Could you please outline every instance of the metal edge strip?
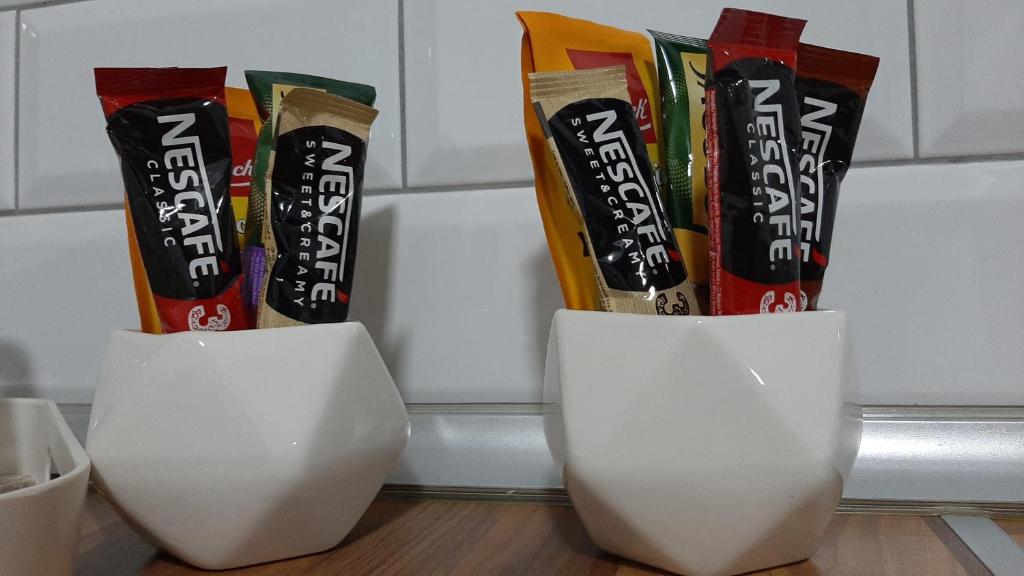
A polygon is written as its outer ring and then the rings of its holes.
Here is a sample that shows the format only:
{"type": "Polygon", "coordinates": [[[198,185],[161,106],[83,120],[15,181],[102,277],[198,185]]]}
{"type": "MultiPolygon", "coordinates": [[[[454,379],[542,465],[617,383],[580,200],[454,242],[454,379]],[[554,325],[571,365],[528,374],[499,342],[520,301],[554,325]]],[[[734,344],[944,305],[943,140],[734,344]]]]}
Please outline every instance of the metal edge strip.
{"type": "Polygon", "coordinates": [[[916,421],[929,422],[1024,422],[1024,406],[933,406],[917,405],[913,406],[895,405],[875,405],[863,407],[863,421],[912,422],[916,421]]]}
{"type": "MultiPolygon", "coordinates": [[[[1024,407],[992,406],[865,406],[864,411],[864,435],[859,456],[839,507],[839,512],[974,515],[1016,518],[1024,516],[1024,407]]],[[[420,496],[427,493],[440,497],[567,502],[561,486],[559,470],[550,457],[543,431],[543,404],[409,404],[413,436],[385,491],[390,495],[420,496]]],[[[83,443],[88,420],[89,405],[60,405],[61,411],[83,443]]]]}
{"type": "MultiPolygon", "coordinates": [[[[1024,503],[912,501],[848,499],[843,497],[838,504],[837,513],[848,514],[874,514],[928,516],[977,516],[989,518],[1024,518],[1024,503]]],[[[435,486],[400,484],[385,484],[380,493],[382,497],[400,499],[456,499],[460,500],[537,502],[572,505],[567,490],[558,488],[539,489],[507,487],[455,486],[435,486]]]]}
{"type": "Polygon", "coordinates": [[[1004,531],[989,518],[959,515],[943,515],[942,519],[994,576],[1018,576],[1024,572],[1024,550],[1004,531]]]}
{"type": "Polygon", "coordinates": [[[380,497],[398,499],[448,499],[482,501],[510,501],[531,502],[562,505],[572,505],[566,490],[554,488],[548,489],[512,488],[468,486],[461,487],[453,486],[432,486],[397,484],[385,484],[380,493],[380,497]]]}

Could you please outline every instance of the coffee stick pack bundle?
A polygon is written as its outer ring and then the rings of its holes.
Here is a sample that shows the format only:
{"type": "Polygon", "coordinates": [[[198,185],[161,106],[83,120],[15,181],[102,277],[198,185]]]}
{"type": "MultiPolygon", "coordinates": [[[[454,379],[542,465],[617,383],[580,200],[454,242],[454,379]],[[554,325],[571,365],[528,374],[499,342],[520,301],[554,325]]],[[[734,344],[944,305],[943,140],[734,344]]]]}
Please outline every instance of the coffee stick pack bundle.
{"type": "Polygon", "coordinates": [[[245,245],[245,225],[252,179],[254,158],[258,135],[262,125],[250,92],[246,89],[226,87],[225,91],[232,153],[232,164],[230,188],[231,200],[240,250],[244,253],[245,245]]]}
{"type": "Polygon", "coordinates": [[[801,139],[800,114],[795,85],[798,40],[806,21],[742,10],[724,9],[709,40],[711,77],[706,88],[707,123],[709,251],[711,294],[711,314],[748,314],[796,311],[800,310],[799,177],[797,162],[801,139]]]}
{"type": "Polygon", "coordinates": [[[707,308],[709,276],[708,266],[707,197],[706,179],[707,161],[704,149],[705,137],[704,119],[705,105],[705,86],[708,48],[706,40],[648,30],[654,40],[660,86],[660,102],[666,183],[666,205],[670,221],[688,273],[701,299],[702,308],[707,308]]]}
{"type": "Polygon", "coordinates": [[[242,256],[242,264],[246,279],[244,291],[246,305],[253,311],[258,307],[259,290],[263,283],[263,275],[267,265],[264,243],[264,216],[266,212],[265,200],[267,193],[267,183],[270,176],[269,159],[273,148],[276,122],[280,112],[282,99],[294,88],[312,89],[343,97],[368,106],[373,106],[377,93],[373,86],[304,74],[286,72],[246,70],[246,79],[259,115],[263,123],[258,136],[246,218],[245,247],[242,256]]]}
{"type": "Polygon", "coordinates": [[[224,84],[226,68],[199,69],[179,68],[96,68],[95,73],[96,88],[107,122],[107,132],[119,159],[124,185],[130,255],[143,332],[160,333],[196,330],[234,330],[250,328],[251,320],[241,298],[242,275],[230,193],[232,154],[224,84]]]}
{"type": "Polygon", "coordinates": [[[343,322],[347,317],[352,286],[366,149],[370,127],[378,112],[372,107],[318,90],[295,87],[282,98],[275,129],[274,147],[269,158],[270,177],[265,202],[263,243],[266,249],[267,270],[260,291],[258,322],[260,328],[336,322],[343,322]]]}
{"type": "Polygon", "coordinates": [[[876,57],[805,44],[799,44],[796,85],[801,117],[801,145],[799,162],[801,204],[800,208],[801,300],[805,309],[815,311],[829,257],[840,185],[849,167],[866,101],[879,61],[876,57]]]}
{"type": "Polygon", "coordinates": [[[640,131],[647,156],[656,169],[661,165],[657,100],[650,97],[656,94],[657,77],[649,42],[643,35],[583,20],[543,12],[516,12],[524,30],[521,51],[525,130],[534,168],[537,199],[549,247],[562,290],[566,308],[583,310],[601,310],[601,298],[583,236],[583,226],[567,196],[558,167],[550,156],[544,132],[532,108],[530,73],[581,70],[617,66],[625,67],[627,97],[640,131]]]}
{"type": "Polygon", "coordinates": [[[670,315],[698,314],[697,303],[656,186],[654,171],[631,104],[625,67],[617,66],[583,71],[534,73],[529,75],[530,97],[554,162],[559,169],[571,205],[583,227],[583,236],[591,266],[590,274],[598,287],[601,309],[613,312],[670,315]]]}

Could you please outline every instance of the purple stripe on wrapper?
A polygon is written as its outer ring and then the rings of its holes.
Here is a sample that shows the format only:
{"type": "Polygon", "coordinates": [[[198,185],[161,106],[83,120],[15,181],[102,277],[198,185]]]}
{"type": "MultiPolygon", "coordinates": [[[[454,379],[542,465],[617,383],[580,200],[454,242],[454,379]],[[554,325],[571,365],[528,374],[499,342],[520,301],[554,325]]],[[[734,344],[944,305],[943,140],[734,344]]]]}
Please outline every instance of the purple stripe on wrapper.
{"type": "Polygon", "coordinates": [[[243,297],[245,305],[254,313],[259,303],[260,289],[266,268],[265,267],[266,258],[265,249],[261,246],[246,246],[243,251],[242,258],[242,266],[245,280],[243,288],[243,297]]]}

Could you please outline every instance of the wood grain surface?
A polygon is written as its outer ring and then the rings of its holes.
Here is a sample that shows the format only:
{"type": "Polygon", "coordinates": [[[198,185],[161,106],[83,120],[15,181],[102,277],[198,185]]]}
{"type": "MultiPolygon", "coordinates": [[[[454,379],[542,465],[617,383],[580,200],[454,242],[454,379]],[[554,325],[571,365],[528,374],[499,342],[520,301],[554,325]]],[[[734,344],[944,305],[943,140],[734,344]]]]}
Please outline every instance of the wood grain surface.
{"type": "Polygon", "coordinates": [[[994,521],[1017,542],[1020,546],[1024,547],[1024,519],[999,519],[994,521]]]}
{"type": "MultiPolygon", "coordinates": [[[[406,576],[433,575],[545,575],[632,576],[669,574],[600,552],[587,536],[572,506],[524,502],[485,502],[458,500],[379,499],[373,504],[343,544],[324,553],[215,574],[257,576],[342,575],[406,576]]],[[[836,514],[817,553],[809,561],[754,573],[759,576],[976,576],[988,573],[938,518],[901,515],[836,514]]],[[[76,576],[179,576],[205,573],[158,552],[138,538],[97,493],[90,492],[83,528],[80,556],[76,566],[76,576]]],[[[1000,524],[1020,542],[1024,533],[1024,520],[1000,520],[1000,524]]]]}

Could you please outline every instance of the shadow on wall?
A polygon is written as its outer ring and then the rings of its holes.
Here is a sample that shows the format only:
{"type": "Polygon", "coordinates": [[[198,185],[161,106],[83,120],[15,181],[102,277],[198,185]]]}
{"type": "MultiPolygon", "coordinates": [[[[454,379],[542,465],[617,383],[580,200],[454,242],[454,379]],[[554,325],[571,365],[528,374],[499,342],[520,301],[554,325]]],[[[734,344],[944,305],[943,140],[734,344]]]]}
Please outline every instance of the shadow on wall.
{"type": "Polygon", "coordinates": [[[31,361],[26,351],[14,342],[0,339],[0,397],[36,397],[38,393],[34,385],[31,361]]]}
{"type": "Polygon", "coordinates": [[[1001,139],[1024,132],[1024,112],[1018,108],[1011,109],[992,109],[980,111],[959,111],[955,120],[949,121],[940,134],[924,136],[931,141],[923,143],[921,147],[928,147],[929,155],[953,157],[965,155],[964,148],[968,148],[973,155],[1011,153],[999,144],[1001,139]],[[968,134],[995,135],[991,140],[984,137],[969,139],[968,134]],[[963,144],[970,139],[969,147],[963,144]]]}
{"type": "Polygon", "coordinates": [[[533,382],[536,382],[542,396],[543,391],[546,357],[550,328],[554,312],[564,307],[564,302],[550,253],[546,243],[531,256],[527,272],[534,279],[532,301],[535,305],[529,307],[532,314],[530,332],[534,337],[530,352],[529,364],[532,372],[533,382]]]}
{"type": "Polygon", "coordinates": [[[387,326],[394,325],[392,301],[390,297],[392,280],[392,260],[394,252],[394,238],[396,222],[396,211],[393,205],[386,205],[371,213],[363,212],[361,216],[358,242],[363,248],[358,250],[353,283],[353,298],[359,302],[358,307],[352,310],[359,316],[350,316],[350,320],[361,321],[368,330],[395,382],[403,381],[401,355],[409,335],[401,334],[388,338],[387,326]],[[364,247],[373,246],[372,251],[364,247]],[[374,258],[367,257],[372,253],[374,258]]]}
{"type": "MultiPolygon", "coordinates": [[[[881,121],[872,117],[864,116],[858,133],[857,146],[855,150],[855,157],[851,165],[855,167],[861,162],[860,157],[864,156],[866,160],[887,160],[886,152],[901,150],[906,145],[902,143],[899,135],[895,133],[893,126],[885,124],[881,121]],[[871,147],[860,146],[861,141],[871,140],[871,147]],[[885,151],[880,154],[875,152],[876,148],[885,151]]],[[[911,152],[907,151],[905,155],[901,155],[898,157],[909,158],[911,152]]],[[[871,104],[870,97],[867,105],[871,104]]]]}
{"type": "Polygon", "coordinates": [[[415,398],[455,398],[462,401],[523,401],[540,397],[549,329],[553,313],[562,306],[562,296],[531,191],[519,189],[488,192],[404,196],[397,202],[392,200],[368,202],[362,216],[350,319],[364,323],[401,391],[419,393],[415,398]],[[447,211],[437,231],[427,228],[440,210],[453,211],[458,217],[447,211]],[[458,277],[479,264],[479,272],[459,283],[458,277]],[[461,224],[458,219],[467,215],[475,220],[461,224]],[[481,393],[479,381],[492,385],[481,393]],[[443,362],[432,362],[434,355],[443,358],[443,362]],[[442,209],[427,205],[441,203],[442,209]]]}

